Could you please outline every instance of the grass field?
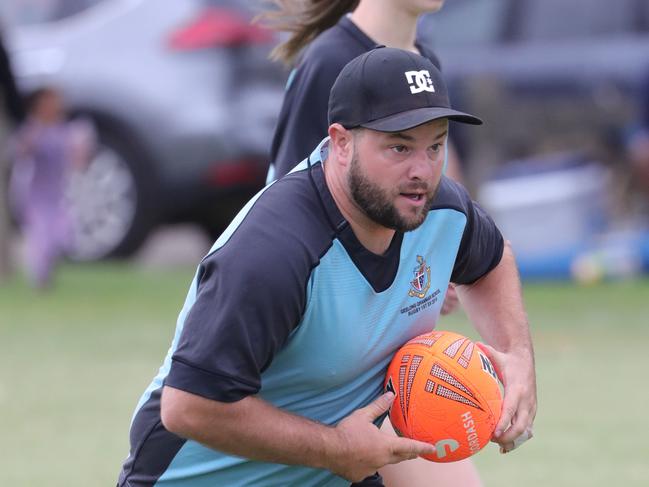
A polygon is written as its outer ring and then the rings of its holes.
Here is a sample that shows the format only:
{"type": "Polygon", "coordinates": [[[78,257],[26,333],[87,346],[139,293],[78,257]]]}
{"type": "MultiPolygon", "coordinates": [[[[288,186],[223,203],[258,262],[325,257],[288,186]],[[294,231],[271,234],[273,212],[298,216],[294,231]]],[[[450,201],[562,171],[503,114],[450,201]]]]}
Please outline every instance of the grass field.
{"type": "MultiPolygon", "coordinates": [[[[52,294],[37,295],[20,280],[0,288],[0,419],[1,423],[0,486],[112,486],[126,452],[129,421],[138,397],[154,375],[168,347],[193,269],[146,271],[123,265],[65,267],[52,294]]],[[[539,395],[539,406],[534,440],[510,455],[499,455],[493,444],[475,457],[486,486],[649,486],[649,434],[647,373],[649,369],[649,280],[583,287],[564,285],[529,285],[524,289],[536,346],[539,395]]],[[[439,328],[451,328],[476,336],[460,315],[447,319],[439,328]]]]}

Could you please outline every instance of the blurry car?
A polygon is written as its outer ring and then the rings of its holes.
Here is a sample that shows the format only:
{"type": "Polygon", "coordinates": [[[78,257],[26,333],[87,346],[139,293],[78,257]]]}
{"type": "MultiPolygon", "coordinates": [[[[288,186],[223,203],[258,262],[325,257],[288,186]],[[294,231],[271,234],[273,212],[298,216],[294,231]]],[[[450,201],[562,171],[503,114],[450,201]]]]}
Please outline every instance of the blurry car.
{"type": "Polygon", "coordinates": [[[71,114],[89,117],[98,131],[99,149],[85,172],[77,175],[71,186],[70,197],[76,222],[75,249],[72,257],[83,260],[130,254],[138,248],[156,223],[194,220],[216,235],[250,196],[263,185],[267,168],[267,154],[282,98],[285,72],[266,58],[277,40],[271,32],[249,22],[254,14],[253,1],[182,0],[2,0],[0,15],[6,28],[5,35],[20,88],[27,93],[41,86],[52,85],[61,88],[71,114]]]}
{"type": "Polygon", "coordinates": [[[623,162],[623,131],[638,115],[642,82],[649,73],[649,0],[454,0],[448,2],[440,12],[423,18],[419,29],[426,42],[431,44],[439,55],[453,101],[461,107],[483,118],[486,125],[477,130],[458,126],[451,128],[474,188],[502,163],[548,154],[579,152],[597,160],[608,162],[623,162]]]}

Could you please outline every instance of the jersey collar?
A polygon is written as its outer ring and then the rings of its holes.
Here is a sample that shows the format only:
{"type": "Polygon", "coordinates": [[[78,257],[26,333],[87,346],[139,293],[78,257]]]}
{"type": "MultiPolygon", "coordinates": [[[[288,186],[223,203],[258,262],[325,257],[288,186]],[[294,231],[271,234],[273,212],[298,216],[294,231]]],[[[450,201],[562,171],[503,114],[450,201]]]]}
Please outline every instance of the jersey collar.
{"type": "Polygon", "coordinates": [[[320,197],[330,223],[337,234],[349,224],[343,216],[338,207],[326,183],[322,162],[326,160],[328,152],[328,145],[330,138],[326,137],[318,145],[308,158],[309,172],[314,185],[320,197]]]}

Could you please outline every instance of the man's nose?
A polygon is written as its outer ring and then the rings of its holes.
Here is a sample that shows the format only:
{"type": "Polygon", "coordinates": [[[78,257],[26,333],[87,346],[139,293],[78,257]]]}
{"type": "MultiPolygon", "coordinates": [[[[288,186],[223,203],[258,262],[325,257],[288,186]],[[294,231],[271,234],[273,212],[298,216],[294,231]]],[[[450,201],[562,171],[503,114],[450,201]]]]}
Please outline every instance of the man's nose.
{"type": "Polygon", "coordinates": [[[431,158],[426,151],[417,151],[413,156],[409,170],[409,177],[412,179],[428,180],[434,175],[434,171],[437,161],[431,158]]]}

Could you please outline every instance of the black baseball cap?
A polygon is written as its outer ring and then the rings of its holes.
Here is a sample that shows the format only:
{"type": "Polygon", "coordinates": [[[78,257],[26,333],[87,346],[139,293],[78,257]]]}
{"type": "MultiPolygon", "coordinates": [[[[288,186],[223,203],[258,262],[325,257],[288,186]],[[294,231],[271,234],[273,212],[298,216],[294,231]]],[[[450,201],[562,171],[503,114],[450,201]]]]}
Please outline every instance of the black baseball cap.
{"type": "Polygon", "coordinates": [[[430,60],[413,52],[394,48],[380,46],[357,57],[348,63],[339,74],[330,92],[328,112],[329,124],[339,123],[346,128],[362,127],[385,132],[396,132],[410,129],[432,120],[442,118],[475,125],[482,124],[482,120],[474,116],[451,108],[446,87],[440,72],[430,60]]]}

